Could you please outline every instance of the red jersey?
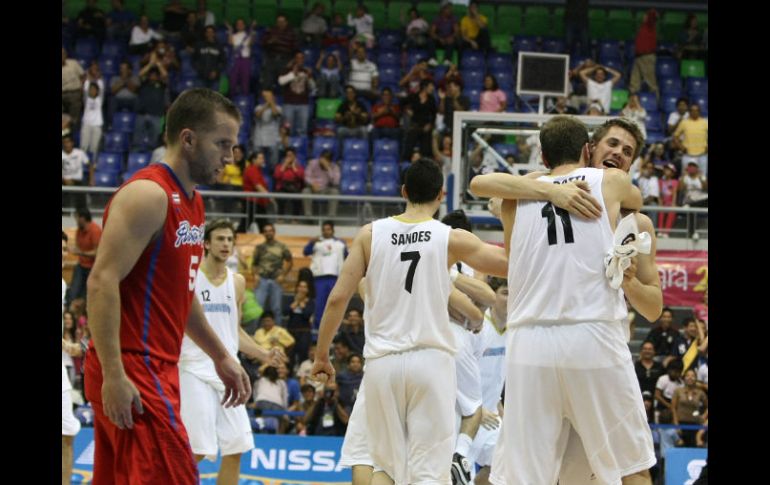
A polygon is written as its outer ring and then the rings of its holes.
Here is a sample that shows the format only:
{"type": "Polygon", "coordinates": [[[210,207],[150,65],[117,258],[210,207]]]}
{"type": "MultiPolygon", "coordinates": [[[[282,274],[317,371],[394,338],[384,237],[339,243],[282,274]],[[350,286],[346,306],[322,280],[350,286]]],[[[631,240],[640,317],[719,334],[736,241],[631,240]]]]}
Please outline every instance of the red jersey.
{"type": "MultiPolygon", "coordinates": [[[[131,271],[120,284],[121,316],[120,339],[121,351],[139,353],[171,363],[177,363],[194,293],[195,276],[203,257],[203,246],[205,218],[203,201],[199,193],[186,194],[173,171],[166,164],[154,164],[139,171],[124,184],[137,180],[152,180],[163,188],[168,198],[166,221],[160,234],[146,248],[131,271]]],[[[104,227],[108,224],[109,203],[104,214],[104,227]]]]}

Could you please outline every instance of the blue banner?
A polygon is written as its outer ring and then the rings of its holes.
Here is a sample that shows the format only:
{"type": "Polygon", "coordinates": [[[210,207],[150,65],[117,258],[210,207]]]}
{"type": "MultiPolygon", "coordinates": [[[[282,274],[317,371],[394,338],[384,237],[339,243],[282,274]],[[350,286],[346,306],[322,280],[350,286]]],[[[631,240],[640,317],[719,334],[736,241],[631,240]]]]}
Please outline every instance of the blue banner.
{"type": "MultiPolygon", "coordinates": [[[[341,469],[339,463],[342,437],[305,437],[289,435],[276,435],[254,434],[255,448],[241,457],[241,471],[239,485],[349,485],[351,481],[351,469],[341,469]]],[[[83,427],[75,438],[74,447],[74,462],[72,480],[73,484],[90,484],[93,474],[93,453],[94,449],[93,428],[83,427]]],[[[220,458],[215,462],[204,459],[199,464],[202,485],[215,485],[220,458]]]]}
{"type": "Polygon", "coordinates": [[[665,464],[665,481],[666,485],[691,485],[700,475],[702,468],[706,465],[707,453],[707,449],[701,448],[669,448],[666,453],[665,464]]]}

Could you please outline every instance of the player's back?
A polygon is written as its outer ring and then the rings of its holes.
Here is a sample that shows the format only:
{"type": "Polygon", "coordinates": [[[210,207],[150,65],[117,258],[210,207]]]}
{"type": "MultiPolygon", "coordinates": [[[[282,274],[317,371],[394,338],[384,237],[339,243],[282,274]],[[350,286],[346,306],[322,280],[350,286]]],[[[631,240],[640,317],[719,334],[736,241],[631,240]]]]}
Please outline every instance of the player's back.
{"type": "Polygon", "coordinates": [[[454,353],[456,349],[455,340],[451,332],[447,308],[450,289],[448,270],[448,242],[451,229],[441,222],[431,219],[419,222],[405,222],[395,217],[375,221],[372,225],[372,242],[366,281],[366,310],[365,343],[364,356],[368,359],[419,348],[435,348],[454,353]]]}
{"type": "Polygon", "coordinates": [[[565,183],[581,180],[588,183],[591,193],[603,207],[600,219],[590,220],[572,216],[565,210],[543,201],[518,201],[510,243],[509,270],[508,326],[536,323],[556,323],[618,321],[627,315],[622,290],[611,289],[604,273],[604,256],[613,244],[613,235],[602,192],[603,170],[588,168],[580,168],[559,176],[541,176],[539,180],[557,183],[565,183]]]}

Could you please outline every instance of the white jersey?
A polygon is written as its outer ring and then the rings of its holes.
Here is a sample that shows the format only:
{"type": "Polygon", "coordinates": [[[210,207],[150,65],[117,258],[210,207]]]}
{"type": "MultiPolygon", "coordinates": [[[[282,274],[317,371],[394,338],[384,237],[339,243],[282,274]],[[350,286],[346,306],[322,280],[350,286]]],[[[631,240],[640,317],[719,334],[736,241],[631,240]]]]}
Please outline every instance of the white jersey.
{"type": "Polygon", "coordinates": [[[414,223],[401,221],[394,217],[376,220],[372,225],[372,239],[370,260],[366,280],[365,314],[366,316],[364,357],[368,359],[419,348],[436,348],[455,354],[456,344],[450,328],[447,308],[450,289],[448,270],[448,244],[450,227],[433,219],[414,223]]]}
{"type": "MultiPolygon", "coordinates": [[[[227,276],[224,282],[218,286],[213,285],[208,279],[202,270],[198,271],[196,278],[195,289],[196,296],[200,302],[208,322],[227,350],[233,357],[237,358],[239,325],[237,304],[233,272],[226,268],[227,276]]],[[[205,380],[213,379],[219,381],[213,362],[205,352],[186,335],[183,339],[179,363],[180,370],[185,370],[205,380]]]]}
{"type": "Polygon", "coordinates": [[[591,193],[600,203],[603,215],[596,221],[571,216],[566,210],[554,207],[551,203],[542,201],[518,201],[510,244],[508,280],[509,286],[508,327],[533,323],[615,322],[626,318],[627,311],[622,290],[613,290],[605,276],[604,257],[613,244],[613,231],[610,225],[602,193],[603,169],[580,168],[561,176],[541,176],[538,180],[556,183],[565,183],[582,180],[588,183],[591,193]]]}
{"type": "Polygon", "coordinates": [[[497,412],[497,403],[501,398],[502,389],[505,382],[505,355],[507,335],[504,328],[502,334],[498,331],[492,319],[492,307],[485,311],[483,327],[478,335],[480,341],[481,355],[479,362],[481,377],[482,400],[484,408],[490,411],[497,412]]]}

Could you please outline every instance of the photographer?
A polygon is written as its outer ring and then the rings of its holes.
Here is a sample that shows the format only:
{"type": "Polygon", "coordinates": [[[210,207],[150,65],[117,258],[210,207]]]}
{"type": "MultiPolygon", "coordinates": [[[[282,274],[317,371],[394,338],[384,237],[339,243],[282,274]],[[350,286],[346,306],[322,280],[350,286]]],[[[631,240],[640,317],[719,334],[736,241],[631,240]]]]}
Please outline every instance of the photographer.
{"type": "Polygon", "coordinates": [[[308,412],[309,417],[306,421],[307,435],[328,436],[344,436],[349,418],[349,413],[343,406],[339,399],[338,387],[336,382],[330,381],[325,384],[323,394],[316,402],[312,410],[308,412]]]}
{"type": "MultiPolygon", "coordinates": [[[[275,191],[283,193],[300,193],[304,186],[304,169],[297,161],[295,149],[289,146],[286,151],[284,161],[276,167],[274,173],[275,191]]],[[[289,203],[292,208],[291,213],[299,216],[301,208],[301,201],[297,200],[293,200],[279,199],[278,203],[279,207],[279,213],[286,216],[289,203]]]]}

